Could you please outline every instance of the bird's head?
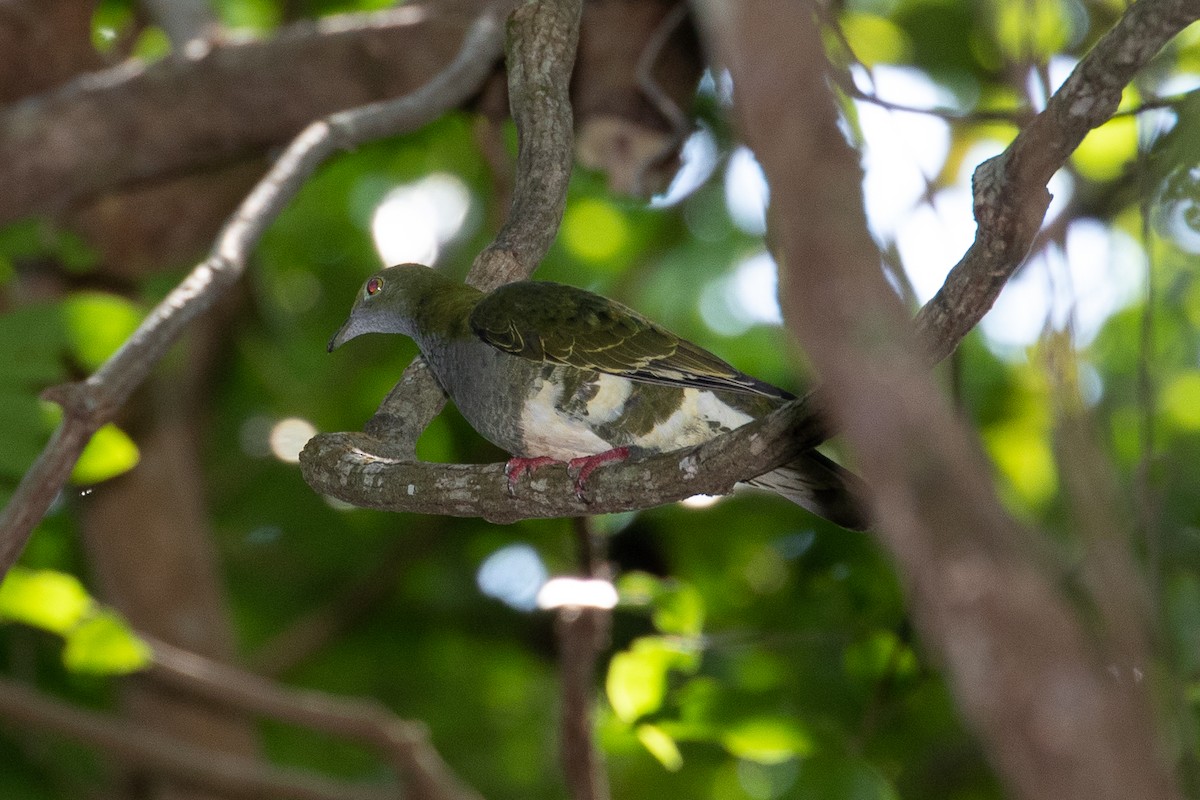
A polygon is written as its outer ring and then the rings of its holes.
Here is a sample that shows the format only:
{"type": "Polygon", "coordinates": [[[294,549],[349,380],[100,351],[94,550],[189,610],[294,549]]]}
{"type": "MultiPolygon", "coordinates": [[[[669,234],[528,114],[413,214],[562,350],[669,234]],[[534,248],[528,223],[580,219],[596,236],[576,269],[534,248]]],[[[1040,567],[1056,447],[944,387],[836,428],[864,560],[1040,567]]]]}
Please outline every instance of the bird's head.
{"type": "Polygon", "coordinates": [[[330,352],[350,340],[364,333],[397,333],[413,336],[413,304],[421,294],[420,287],[411,285],[423,283],[421,279],[426,274],[435,273],[431,268],[416,264],[405,264],[384,269],[370,276],[361,287],[347,320],[331,339],[328,346],[330,352]]]}

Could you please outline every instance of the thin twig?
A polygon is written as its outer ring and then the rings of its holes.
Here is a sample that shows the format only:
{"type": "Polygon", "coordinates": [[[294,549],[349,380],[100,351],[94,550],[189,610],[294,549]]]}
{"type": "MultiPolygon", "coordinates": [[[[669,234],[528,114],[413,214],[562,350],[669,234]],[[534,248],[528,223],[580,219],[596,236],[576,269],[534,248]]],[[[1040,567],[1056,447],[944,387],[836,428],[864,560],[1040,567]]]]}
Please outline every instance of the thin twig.
{"type": "MultiPolygon", "coordinates": [[[[560,754],[569,796],[574,800],[608,800],[609,788],[603,759],[594,741],[592,710],[595,700],[597,660],[607,644],[611,622],[611,611],[601,608],[562,607],[558,610],[555,629],[558,642],[561,675],[560,754]]],[[[572,520],[577,543],[579,568],[582,575],[592,579],[609,579],[609,574],[604,539],[592,528],[590,517],[577,517],[572,520]]]]}
{"type": "Polygon", "coordinates": [[[149,676],[155,681],[237,711],[262,715],[329,733],[368,742],[381,749],[406,779],[409,796],[417,800],[481,800],[477,792],[461,783],[429,743],[427,729],[421,724],[400,719],[381,705],[361,699],[340,698],[321,692],[286,687],[262,677],[152,639],[146,639],[154,654],[149,676]]]}
{"type": "Polygon", "coordinates": [[[0,677],[0,717],[26,727],[46,731],[73,739],[103,751],[125,764],[159,772],[193,784],[213,789],[231,797],[248,798],[275,798],[295,800],[395,800],[395,788],[352,786],[315,774],[268,766],[248,759],[176,741],[158,732],[151,732],[96,712],[82,710],[37,692],[17,682],[0,677]]]}
{"type": "Polygon", "coordinates": [[[66,481],[91,433],[110,420],[192,321],[244,272],[247,257],[269,224],[295,194],[319,164],[340,149],[353,147],[368,141],[424,125],[477,90],[492,69],[503,45],[500,12],[493,7],[472,25],[455,60],[420,90],[399,99],[335,114],[304,129],[237,210],[220,235],[210,256],[198,266],[152,311],[127,341],[85,382],[56,387],[46,395],[63,406],[65,416],[44,450],[23,478],[0,517],[0,578],[6,573],[21,552],[31,532],[66,481]]]}

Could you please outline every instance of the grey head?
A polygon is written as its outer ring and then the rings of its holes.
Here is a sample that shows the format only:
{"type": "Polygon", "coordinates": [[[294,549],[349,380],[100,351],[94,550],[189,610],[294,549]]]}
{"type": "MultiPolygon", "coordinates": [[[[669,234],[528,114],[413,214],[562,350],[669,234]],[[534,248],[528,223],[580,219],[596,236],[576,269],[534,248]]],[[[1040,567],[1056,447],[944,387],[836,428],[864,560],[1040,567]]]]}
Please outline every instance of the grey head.
{"type": "MultiPolygon", "coordinates": [[[[414,336],[413,307],[427,288],[428,278],[437,274],[433,269],[417,264],[405,264],[384,269],[370,276],[362,285],[346,321],[331,339],[328,345],[329,352],[357,336],[367,333],[395,333],[414,336]]],[[[435,280],[444,281],[439,275],[435,280]]]]}

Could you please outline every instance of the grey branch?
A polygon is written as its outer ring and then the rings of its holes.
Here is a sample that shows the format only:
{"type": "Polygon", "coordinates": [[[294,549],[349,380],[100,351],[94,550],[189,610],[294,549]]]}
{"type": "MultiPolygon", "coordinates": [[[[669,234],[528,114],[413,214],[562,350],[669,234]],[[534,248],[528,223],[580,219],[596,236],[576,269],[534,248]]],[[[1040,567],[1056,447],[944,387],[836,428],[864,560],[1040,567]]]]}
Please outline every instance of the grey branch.
{"type": "Polygon", "coordinates": [[[404,97],[335,114],[304,129],[226,224],[212,251],[148,316],[113,356],[84,382],[52,388],[45,395],[64,406],[64,418],[43,451],[24,477],[0,517],[0,576],[5,574],[18,557],[32,531],[64,484],[90,435],[111,419],[193,320],[211,306],[218,296],[241,276],[249,254],[267,226],[321,163],[340,148],[352,147],[378,137],[416,128],[434,119],[479,89],[498,59],[503,44],[501,7],[493,7],[471,26],[455,60],[420,89],[404,97]]]}
{"type": "Polygon", "coordinates": [[[42,694],[11,680],[0,678],[0,716],[19,725],[64,736],[94,747],[131,766],[146,768],[238,798],[276,798],[291,800],[388,800],[397,796],[396,788],[355,786],[337,782],[319,775],[266,766],[245,758],[195,747],[96,712],[82,710],[42,694]]]}
{"type": "Polygon", "coordinates": [[[174,46],[179,47],[195,39],[205,39],[217,34],[218,25],[214,12],[209,0],[141,0],[146,10],[164,31],[174,46]]]}

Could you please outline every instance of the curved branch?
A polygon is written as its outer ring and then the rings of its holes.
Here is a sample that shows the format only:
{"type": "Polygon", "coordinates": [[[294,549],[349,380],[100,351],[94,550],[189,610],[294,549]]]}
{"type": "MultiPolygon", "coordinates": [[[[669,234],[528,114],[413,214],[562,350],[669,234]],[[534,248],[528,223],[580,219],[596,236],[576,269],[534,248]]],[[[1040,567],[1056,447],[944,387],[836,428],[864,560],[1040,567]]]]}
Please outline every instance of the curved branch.
{"type": "Polygon", "coordinates": [[[415,800],[480,800],[479,794],[459,781],[432,746],[424,725],[398,718],[382,705],[366,700],[339,697],[322,692],[286,687],[254,674],[143,636],[153,651],[153,663],[147,675],[157,682],[234,710],[266,716],[329,733],[367,742],[381,749],[407,780],[407,795],[415,800]]]}
{"type": "Polygon", "coordinates": [[[1130,7],[1113,28],[1097,42],[1047,104],[1002,154],[983,163],[975,171],[973,183],[978,230],[974,243],[949,274],[941,290],[919,311],[916,324],[926,333],[935,362],[947,356],[990,309],[1002,288],[1026,257],[1040,228],[1050,201],[1047,184],[1089,131],[1110,119],[1117,110],[1123,90],[1137,72],[1176,34],[1200,17],[1200,3],[1195,0],[1141,0],[1130,7]]]}
{"type": "Polygon", "coordinates": [[[546,467],[522,482],[516,495],[510,495],[502,464],[472,465],[427,463],[379,456],[379,441],[368,434],[344,433],[321,434],[309,441],[300,457],[304,478],[315,490],[358,506],[383,510],[485,518],[491,522],[507,523],[530,518],[548,518],[628,511],[681,500],[697,494],[727,494],[738,481],[751,479],[787,462],[821,442],[827,434],[815,420],[807,398],[801,398],[763,418],[696,447],[634,460],[600,469],[589,478],[587,499],[576,498],[573,482],[562,465],[546,467]]]}
{"type": "Polygon", "coordinates": [[[218,296],[244,272],[247,257],[268,225],[321,162],[338,150],[425,124],[475,92],[491,72],[502,47],[501,7],[493,7],[472,25],[455,60],[419,90],[403,98],[336,114],[309,126],[298,136],[237,210],[220,235],[211,254],[154,308],[128,340],[86,381],[50,389],[45,395],[64,406],[64,418],[40,456],[27,472],[0,517],[0,576],[6,573],[21,552],[30,533],[62,486],[92,433],[111,419],[193,320],[213,304],[218,296]]]}
{"type": "MultiPolygon", "coordinates": [[[[890,286],[884,281],[862,208],[860,159],[841,132],[811,11],[786,0],[703,0],[711,35],[738,88],[735,103],[740,128],[762,164],[772,189],[774,235],[787,271],[780,276],[787,318],[838,402],[830,406],[869,479],[879,536],[895,557],[922,639],[944,664],[962,714],[984,742],[999,774],[1015,796],[1029,800],[1180,797],[1158,745],[1148,697],[1131,679],[1114,680],[1080,616],[1037,558],[1037,542],[1002,509],[977,438],[966,426],[927,373],[928,357],[890,286]]],[[[995,184],[981,179],[979,257],[1001,274],[979,276],[980,289],[950,280],[945,291],[969,313],[982,312],[980,299],[1022,259],[1044,211],[1045,182],[1086,128],[1114,110],[1120,87],[1098,76],[1107,57],[1117,75],[1128,75],[1200,10],[1196,0],[1140,0],[1063,88],[1059,97],[997,164],[1008,170],[1016,196],[994,197],[995,184]]],[[[935,324],[927,328],[938,343],[956,343],[968,328],[935,324]]]]}
{"type": "Polygon", "coordinates": [[[396,797],[394,787],[364,787],[336,782],[324,776],[268,766],[246,758],[186,744],[93,711],[86,711],[42,694],[11,680],[0,678],[0,716],[25,728],[52,732],[84,743],[110,755],[122,763],[151,769],[232,797],[249,798],[287,798],[291,800],[385,800],[396,797]]]}

